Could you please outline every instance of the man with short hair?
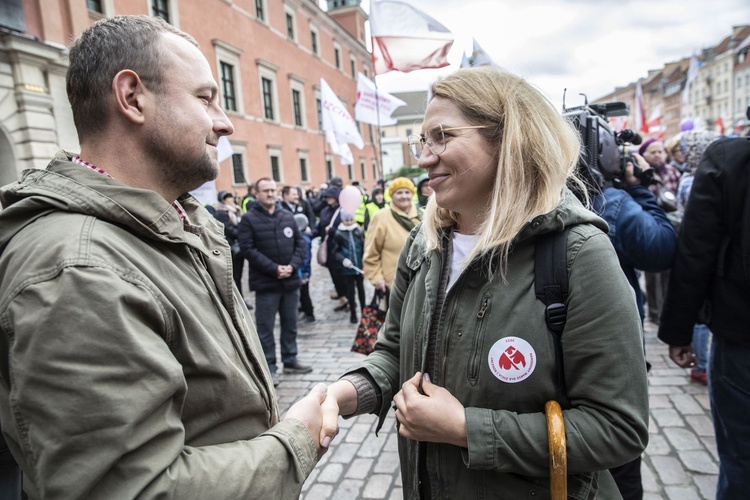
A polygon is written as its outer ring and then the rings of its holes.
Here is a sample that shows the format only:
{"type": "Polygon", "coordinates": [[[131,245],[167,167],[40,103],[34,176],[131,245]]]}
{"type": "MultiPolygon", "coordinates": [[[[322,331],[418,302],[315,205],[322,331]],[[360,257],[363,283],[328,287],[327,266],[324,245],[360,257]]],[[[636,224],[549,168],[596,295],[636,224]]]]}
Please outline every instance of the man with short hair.
{"type": "Polygon", "coordinates": [[[5,440],[25,474],[24,486],[30,498],[296,498],[324,447],[319,442],[325,387],[318,386],[280,418],[270,375],[261,356],[260,344],[232,279],[231,253],[220,224],[187,192],[218,176],[217,146],[219,137],[231,134],[234,128],[219,105],[218,90],[211,68],[193,38],[154,16],[118,16],[93,23],[70,48],[67,89],[81,146],[80,156],[61,151],[45,170],[26,170],[21,181],[0,189],[0,357],[0,419],[5,440]]]}
{"type": "Polygon", "coordinates": [[[313,368],[299,363],[297,357],[298,352],[296,340],[300,282],[299,270],[304,260],[305,242],[291,213],[278,207],[276,195],[276,184],[271,178],[261,178],[256,183],[257,203],[240,221],[238,237],[241,249],[251,268],[249,283],[250,289],[255,291],[256,325],[267,363],[272,374],[274,385],[279,383],[274,334],[275,317],[278,311],[280,319],[280,350],[285,373],[309,373],[313,368]]]}
{"type": "Polygon", "coordinates": [[[281,194],[282,200],[280,204],[281,208],[293,214],[304,213],[304,210],[299,203],[299,193],[296,187],[286,185],[282,189],[281,194]]]}

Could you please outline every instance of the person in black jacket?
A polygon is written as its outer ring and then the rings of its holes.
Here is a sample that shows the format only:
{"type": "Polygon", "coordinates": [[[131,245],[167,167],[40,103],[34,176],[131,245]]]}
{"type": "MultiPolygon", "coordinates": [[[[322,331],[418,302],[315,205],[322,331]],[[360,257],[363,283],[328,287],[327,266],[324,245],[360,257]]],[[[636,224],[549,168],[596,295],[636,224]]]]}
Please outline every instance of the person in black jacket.
{"type": "Polygon", "coordinates": [[[750,179],[750,138],[733,138],[716,141],[707,148],[696,173],[680,230],[677,252],[662,313],[658,337],[669,345],[669,357],[681,367],[691,367],[697,364],[691,343],[694,327],[706,299],[710,307],[708,325],[713,334],[708,367],[709,392],[720,465],[716,499],[721,500],[747,498],[750,485],[750,420],[746,419],[750,411],[750,300],[750,179]]]}
{"type": "Polygon", "coordinates": [[[273,333],[276,313],[279,312],[281,329],[280,340],[281,356],[285,373],[309,373],[313,368],[299,364],[297,357],[297,313],[299,301],[300,278],[298,271],[302,264],[305,250],[305,242],[291,213],[277,206],[275,182],[268,178],[261,178],[256,182],[257,203],[240,221],[238,237],[242,253],[249,263],[251,270],[249,281],[250,289],[256,292],[256,325],[263,350],[274,380],[274,385],[278,385],[275,342],[273,333]]]}
{"type": "Polygon", "coordinates": [[[242,214],[240,207],[236,205],[233,194],[229,191],[222,190],[218,194],[218,202],[215,208],[214,217],[224,224],[224,234],[231,249],[232,255],[233,278],[238,289],[242,295],[241,279],[244,265],[244,258],[240,251],[239,243],[237,239],[238,233],[238,227],[242,214]]]}

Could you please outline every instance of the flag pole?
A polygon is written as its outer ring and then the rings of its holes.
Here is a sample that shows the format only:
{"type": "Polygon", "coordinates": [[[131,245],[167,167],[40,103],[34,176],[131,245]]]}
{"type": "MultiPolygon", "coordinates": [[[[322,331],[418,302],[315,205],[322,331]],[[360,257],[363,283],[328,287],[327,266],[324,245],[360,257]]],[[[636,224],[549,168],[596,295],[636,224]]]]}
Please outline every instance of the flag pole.
{"type": "Polygon", "coordinates": [[[376,113],[377,119],[377,152],[376,157],[378,160],[378,167],[379,175],[377,180],[376,178],[376,184],[378,179],[384,179],[383,165],[382,164],[383,158],[381,138],[379,102],[379,94],[377,80],[377,76],[374,49],[374,42],[371,36],[371,60],[373,68],[373,80],[375,87],[376,113]]]}

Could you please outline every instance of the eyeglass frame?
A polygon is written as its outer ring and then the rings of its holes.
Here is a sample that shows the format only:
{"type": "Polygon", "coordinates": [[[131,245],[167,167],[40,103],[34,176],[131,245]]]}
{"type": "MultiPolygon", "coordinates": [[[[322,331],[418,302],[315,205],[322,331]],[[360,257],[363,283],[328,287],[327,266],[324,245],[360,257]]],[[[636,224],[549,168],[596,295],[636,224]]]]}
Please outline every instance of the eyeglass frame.
{"type": "Polygon", "coordinates": [[[422,154],[417,155],[414,150],[417,143],[421,143],[421,149],[423,150],[425,146],[429,148],[432,153],[438,156],[444,152],[447,147],[447,143],[445,140],[444,133],[457,130],[482,129],[491,128],[491,125],[479,125],[443,128],[442,124],[437,124],[437,126],[432,128],[440,127],[440,131],[443,136],[443,141],[444,147],[442,151],[436,152],[433,148],[433,146],[427,143],[427,138],[422,134],[411,134],[407,139],[411,155],[418,161],[422,155],[422,154]]]}

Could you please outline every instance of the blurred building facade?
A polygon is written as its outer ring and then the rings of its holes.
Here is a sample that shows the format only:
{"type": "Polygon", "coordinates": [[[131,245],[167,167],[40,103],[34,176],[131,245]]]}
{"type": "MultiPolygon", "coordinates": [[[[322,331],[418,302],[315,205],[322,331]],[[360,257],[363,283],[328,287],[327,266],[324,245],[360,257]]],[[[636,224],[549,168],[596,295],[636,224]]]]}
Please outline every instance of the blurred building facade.
{"type": "Polygon", "coordinates": [[[371,57],[367,49],[364,28],[367,16],[356,0],[329,0],[327,12],[311,0],[5,0],[0,4],[0,185],[14,181],[26,168],[44,168],[58,148],[77,152],[79,147],[65,90],[66,44],[98,19],[117,14],[142,14],[159,16],[195,37],[213,70],[219,88],[221,103],[237,130],[230,138],[235,155],[223,162],[215,186],[244,194],[246,183],[268,176],[283,184],[310,186],[318,184],[335,175],[347,180],[371,181],[381,176],[377,146],[378,128],[359,124],[365,146],[361,151],[353,147],[354,165],[342,165],[338,157],[331,154],[321,129],[320,78],[324,78],[354,117],[357,72],[373,75],[371,57]]]}
{"type": "Polygon", "coordinates": [[[635,129],[635,102],[636,84],[641,83],[646,119],[653,119],[650,136],[672,137],[680,132],[682,120],[692,120],[697,126],[727,134],[742,133],[749,127],[746,111],[750,104],[750,25],[739,25],[733,27],[730,33],[715,46],[703,49],[698,55],[699,65],[695,78],[690,81],[689,90],[684,94],[687,83],[690,57],[665,64],[663,68],[649,71],[647,76],[625,86],[616,88],[613,92],[597,99],[596,103],[619,101],[627,103],[631,108],[626,127],[635,129]]]}
{"type": "Polygon", "coordinates": [[[394,172],[404,166],[417,166],[417,160],[412,157],[409,151],[408,136],[414,134],[419,134],[427,105],[427,91],[415,91],[411,92],[392,93],[393,96],[404,101],[406,105],[399,107],[393,112],[392,117],[396,119],[397,123],[393,125],[381,127],[381,142],[383,154],[383,169],[385,175],[394,172]]]}

